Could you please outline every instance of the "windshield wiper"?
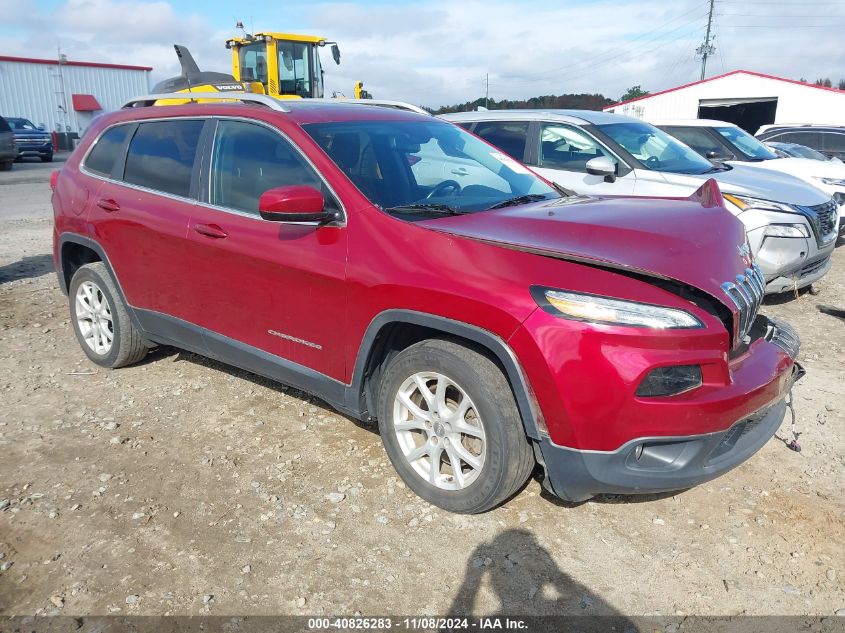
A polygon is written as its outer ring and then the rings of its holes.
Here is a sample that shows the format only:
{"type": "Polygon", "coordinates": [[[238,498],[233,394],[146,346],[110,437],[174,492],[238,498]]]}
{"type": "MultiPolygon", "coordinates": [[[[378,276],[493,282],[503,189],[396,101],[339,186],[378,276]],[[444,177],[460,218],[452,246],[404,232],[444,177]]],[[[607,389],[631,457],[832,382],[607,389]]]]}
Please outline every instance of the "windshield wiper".
{"type": "Polygon", "coordinates": [[[504,200],[489,207],[490,210],[502,208],[510,206],[515,206],[538,201],[545,200],[546,196],[542,194],[525,194],[504,200]]]}
{"type": "Polygon", "coordinates": [[[429,212],[447,215],[462,215],[466,213],[444,204],[434,203],[420,203],[416,204],[401,205],[392,207],[384,208],[384,211],[390,213],[394,212],[401,213],[425,213],[429,212]]]}

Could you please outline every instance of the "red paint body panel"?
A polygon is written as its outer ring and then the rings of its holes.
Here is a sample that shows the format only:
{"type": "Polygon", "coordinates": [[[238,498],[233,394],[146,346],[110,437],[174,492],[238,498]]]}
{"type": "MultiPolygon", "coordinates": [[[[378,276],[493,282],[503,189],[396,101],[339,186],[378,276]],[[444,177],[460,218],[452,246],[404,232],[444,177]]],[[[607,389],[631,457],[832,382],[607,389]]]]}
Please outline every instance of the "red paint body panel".
{"type": "MultiPolygon", "coordinates": [[[[743,226],[725,210],[692,202],[647,199],[594,201],[575,204],[544,203],[412,223],[389,216],[371,204],[300,126],[310,122],[359,119],[415,119],[419,116],[397,110],[336,105],[302,107],[285,114],[261,108],[232,104],[200,104],[127,110],[100,118],[63,168],[54,196],[57,241],[64,232],[91,237],[104,249],[130,305],[179,318],[350,385],[366,330],[377,316],[388,310],[403,309],[444,317],[480,328],[508,343],[529,382],[555,445],[608,452],[636,437],[692,435],[719,431],[784,395],[793,361],[775,345],[759,339],[740,359],[729,361],[730,336],[717,316],[648,281],[650,274],[692,285],[731,309],[719,286],[747,267],[736,247],[744,242],[743,226]],[[79,172],[79,158],[105,126],[123,120],[214,115],[261,120],[279,129],[305,152],[343,203],[345,223],[318,227],[275,223],[100,180],[79,172]],[[691,330],[651,330],[597,325],[558,318],[538,308],[529,287],[552,287],[683,309],[695,315],[705,327],[691,330]],[[634,394],[643,377],[654,367],[676,364],[701,364],[704,385],[672,398],[641,399],[634,394]],[[121,209],[110,213],[94,203],[102,198],[116,201],[121,209]]],[[[58,270],[62,254],[55,252],[58,270]]]]}

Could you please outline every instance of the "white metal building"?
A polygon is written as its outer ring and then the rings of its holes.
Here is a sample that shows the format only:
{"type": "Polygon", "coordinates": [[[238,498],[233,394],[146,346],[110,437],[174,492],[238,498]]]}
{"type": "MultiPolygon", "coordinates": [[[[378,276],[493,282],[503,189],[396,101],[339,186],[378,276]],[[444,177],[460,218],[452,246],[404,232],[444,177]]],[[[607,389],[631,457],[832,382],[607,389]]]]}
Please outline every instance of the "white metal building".
{"type": "Polygon", "coordinates": [[[119,109],[124,102],[137,95],[149,93],[151,67],[145,67],[91,62],[46,60],[40,59],[0,56],[0,115],[26,118],[50,131],[81,133],[97,113],[119,109]]]}
{"type": "Polygon", "coordinates": [[[733,122],[753,134],[761,125],[773,123],[789,123],[845,125],[845,91],[817,86],[807,83],[744,70],[737,70],[732,72],[605,107],[604,111],[650,120],[706,118],[733,122]]]}

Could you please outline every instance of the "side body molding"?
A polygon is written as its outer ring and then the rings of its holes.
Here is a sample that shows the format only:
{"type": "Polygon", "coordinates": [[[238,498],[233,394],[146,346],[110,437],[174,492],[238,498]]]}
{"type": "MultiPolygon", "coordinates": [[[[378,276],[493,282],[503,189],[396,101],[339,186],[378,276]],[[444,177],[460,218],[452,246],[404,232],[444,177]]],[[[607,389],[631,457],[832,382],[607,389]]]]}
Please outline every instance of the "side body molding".
{"type": "MultiPolygon", "coordinates": [[[[339,411],[356,418],[363,418],[368,412],[365,383],[370,355],[386,325],[405,324],[425,327],[442,334],[458,337],[472,342],[492,355],[505,371],[511,385],[526,433],[532,439],[541,440],[538,408],[527,380],[512,350],[502,338],[477,326],[439,316],[408,310],[387,310],[377,315],[370,323],[359,346],[351,383],[347,385],[307,367],[295,363],[171,316],[131,306],[126,299],[124,292],[105,251],[96,241],[78,234],[64,233],[59,238],[59,257],[66,243],[72,243],[89,248],[97,254],[112,276],[133,323],[150,341],[183,349],[208,357],[305,391],[324,400],[339,411]]],[[[60,259],[57,263],[57,273],[60,286],[66,295],[68,290],[60,259]]]]}

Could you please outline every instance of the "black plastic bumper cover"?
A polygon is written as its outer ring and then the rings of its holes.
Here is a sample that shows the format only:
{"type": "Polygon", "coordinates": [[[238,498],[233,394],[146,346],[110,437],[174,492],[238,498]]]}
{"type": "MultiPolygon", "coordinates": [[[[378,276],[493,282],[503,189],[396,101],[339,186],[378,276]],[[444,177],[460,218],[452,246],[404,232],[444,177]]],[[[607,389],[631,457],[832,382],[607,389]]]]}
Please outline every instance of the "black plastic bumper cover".
{"type": "Polygon", "coordinates": [[[613,452],[578,450],[555,445],[547,438],[542,439],[539,446],[546,473],[544,486],[559,497],[572,502],[584,501],[598,494],[645,494],[685,489],[713,479],[744,462],[760,449],[776,432],[784,418],[786,407],[785,400],[779,402],[735,424],[725,431],[695,436],[645,438],[634,439],[613,452]]]}

